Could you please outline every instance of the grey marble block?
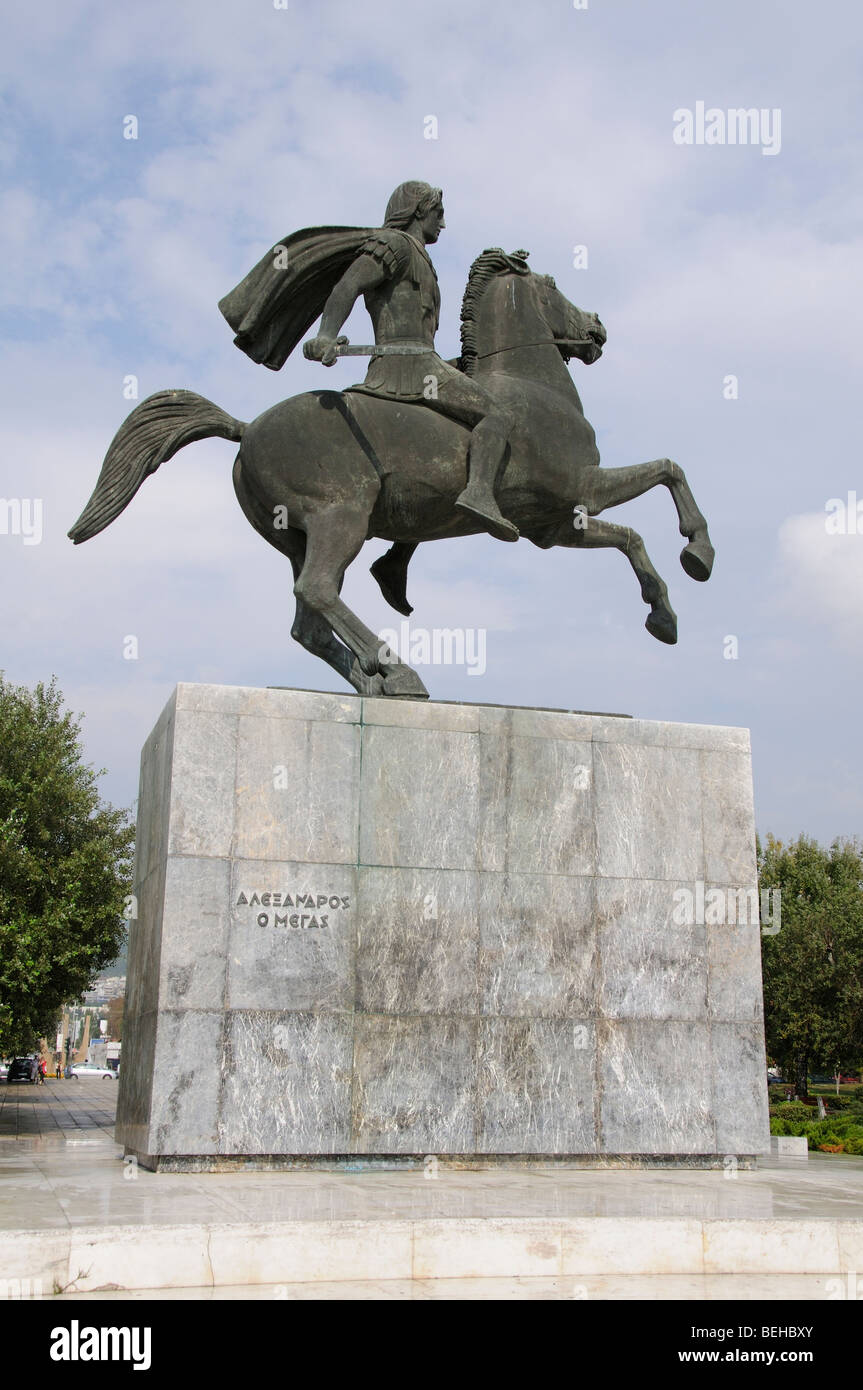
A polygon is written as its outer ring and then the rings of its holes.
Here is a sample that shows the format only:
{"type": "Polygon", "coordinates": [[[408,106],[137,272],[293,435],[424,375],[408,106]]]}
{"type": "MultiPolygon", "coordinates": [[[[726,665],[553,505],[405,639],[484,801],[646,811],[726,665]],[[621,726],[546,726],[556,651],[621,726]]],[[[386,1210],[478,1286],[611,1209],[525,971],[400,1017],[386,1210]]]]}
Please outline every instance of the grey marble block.
{"type": "Polygon", "coordinates": [[[449,1155],[522,1159],[686,1161],[769,1149],[750,755],[747,731],[556,711],[370,699],[313,692],[179,685],[142,753],[135,879],[137,914],[131,929],[117,1139],[146,1166],[211,1165],[226,1157],[256,1161],[449,1155]]]}

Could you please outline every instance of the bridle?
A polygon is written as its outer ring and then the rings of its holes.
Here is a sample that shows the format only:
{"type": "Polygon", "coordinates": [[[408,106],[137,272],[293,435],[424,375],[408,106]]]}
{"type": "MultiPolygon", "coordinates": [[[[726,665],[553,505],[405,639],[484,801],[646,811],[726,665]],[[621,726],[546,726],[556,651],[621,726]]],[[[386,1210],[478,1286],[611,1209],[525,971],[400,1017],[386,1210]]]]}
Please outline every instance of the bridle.
{"type": "Polygon", "coordinates": [[[600,346],[595,339],[589,337],[581,340],[562,338],[544,339],[536,342],[520,343],[514,344],[487,352],[475,354],[480,359],[525,347],[542,346],[550,346],[575,348],[589,345],[600,346]]]}

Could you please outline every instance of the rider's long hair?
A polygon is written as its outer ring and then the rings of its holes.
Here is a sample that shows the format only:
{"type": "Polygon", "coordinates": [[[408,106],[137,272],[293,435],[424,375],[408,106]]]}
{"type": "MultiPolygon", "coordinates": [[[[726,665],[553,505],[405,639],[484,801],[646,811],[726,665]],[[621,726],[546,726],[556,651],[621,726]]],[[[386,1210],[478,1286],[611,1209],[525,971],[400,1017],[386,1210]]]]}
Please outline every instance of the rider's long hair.
{"type": "Polygon", "coordinates": [[[385,226],[403,230],[416,218],[422,218],[442,200],[442,189],[434,188],[424,181],[407,181],[396,188],[387,205],[384,222],[385,226]]]}

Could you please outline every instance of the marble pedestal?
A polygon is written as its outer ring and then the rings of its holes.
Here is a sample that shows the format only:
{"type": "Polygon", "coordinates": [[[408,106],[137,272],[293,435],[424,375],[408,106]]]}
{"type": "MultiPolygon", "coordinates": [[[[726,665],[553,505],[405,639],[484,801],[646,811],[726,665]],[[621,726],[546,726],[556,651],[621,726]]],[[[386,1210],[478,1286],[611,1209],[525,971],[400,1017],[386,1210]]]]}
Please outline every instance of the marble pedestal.
{"type": "Polygon", "coordinates": [[[721,1162],[766,1151],[769,1143],[755,875],[751,766],[748,731],[519,708],[382,700],[303,691],[179,685],[143,749],[135,883],[137,913],[131,932],[116,1138],[147,1167],[445,1161],[721,1162]]]}

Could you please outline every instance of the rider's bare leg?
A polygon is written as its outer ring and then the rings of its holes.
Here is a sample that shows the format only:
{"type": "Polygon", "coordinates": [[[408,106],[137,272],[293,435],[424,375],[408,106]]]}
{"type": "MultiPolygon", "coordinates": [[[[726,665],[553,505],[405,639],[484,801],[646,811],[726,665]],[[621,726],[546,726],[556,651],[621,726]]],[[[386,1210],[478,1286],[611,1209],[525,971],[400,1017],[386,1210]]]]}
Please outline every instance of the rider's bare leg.
{"type": "Polygon", "coordinates": [[[396,542],[370,566],[370,572],[376,580],[386,601],[397,611],[405,616],[410,616],[414,609],[407,599],[406,591],[407,571],[410,560],[418,543],[396,542]]]}
{"type": "Polygon", "coordinates": [[[507,459],[508,449],[508,430],[495,416],[486,416],[472,431],[469,444],[467,485],[455,502],[455,506],[481,521],[490,534],[500,540],[515,541],[520,537],[517,527],[500,512],[495,496],[495,489],[507,459]]]}
{"type": "Polygon", "coordinates": [[[477,519],[490,534],[501,540],[514,541],[519,538],[518,528],[501,513],[495,497],[495,490],[508,458],[508,438],[514,422],[510,413],[496,402],[491,395],[466,375],[462,380],[446,378],[437,397],[424,400],[425,404],[472,427],[468,452],[468,476],[466,486],[456,500],[456,506],[477,519]]]}

